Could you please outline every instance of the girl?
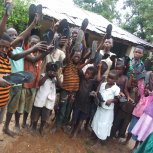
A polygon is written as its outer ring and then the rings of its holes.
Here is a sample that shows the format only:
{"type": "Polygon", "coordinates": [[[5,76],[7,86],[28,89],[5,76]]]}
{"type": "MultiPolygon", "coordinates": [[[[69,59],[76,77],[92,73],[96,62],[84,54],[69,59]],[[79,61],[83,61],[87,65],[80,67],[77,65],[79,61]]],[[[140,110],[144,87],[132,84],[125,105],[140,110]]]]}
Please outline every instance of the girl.
{"type": "Polygon", "coordinates": [[[114,117],[114,107],[115,97],[118,96],[119,96],[120,90],[120,89],[116,84],[115,82],[117,81],[117,72],[115,70],[111,70],[108,75],[107,82],[101,84],[100,87],[99,92],[103,98],[103,100],[106,102],[102,103],[102,107],[98,107],[92,122],[92,128],[97,137],[102,140],[106,140],[108,136],[110,136],[111,129],[114,117]]]}

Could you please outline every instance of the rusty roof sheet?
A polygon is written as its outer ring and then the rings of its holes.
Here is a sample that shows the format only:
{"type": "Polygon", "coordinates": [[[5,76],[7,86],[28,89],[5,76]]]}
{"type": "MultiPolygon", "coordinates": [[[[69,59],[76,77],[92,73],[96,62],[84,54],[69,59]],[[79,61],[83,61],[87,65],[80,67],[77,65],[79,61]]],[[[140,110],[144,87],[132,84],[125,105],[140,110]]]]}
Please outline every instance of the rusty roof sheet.
{"type": "Polygon", "coordinates": [[[112,24],[113,25],[112,36],[115,38],[122,39],[120,40],[131,42],[131,43],[144,45],[146,47],[153,48],[153,45],[149,43],[142,39],[141,39],[134,35],[113,24],[106,19],[102,16],[92,12],[87,11],[73,4],[70,5],[63,0],[55,0],[49,1],[51,0],[46,0],[44,1],[40,0],[39,3],[43,3],[41,4],[47,8],[44,8],[43,10],[43,14],[57,19],[59,20],[64,18],[67,19],[70,24],[74,24],[75,25],[80,26],[84,18],[88,18],[89,22],[89,24],[87,28],[88,30],[93,31],[99,34],[104,35],[108,24],[112,24]]]}

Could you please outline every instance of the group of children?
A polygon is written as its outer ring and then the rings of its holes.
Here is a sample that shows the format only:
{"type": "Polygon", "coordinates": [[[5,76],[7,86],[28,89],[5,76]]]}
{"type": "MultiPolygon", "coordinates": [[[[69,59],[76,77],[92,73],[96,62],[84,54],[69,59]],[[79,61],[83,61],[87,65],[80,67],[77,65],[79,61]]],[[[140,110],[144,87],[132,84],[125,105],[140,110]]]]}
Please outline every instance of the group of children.
{"type": "MultiPolygon", "coordinates": [[[[2,123],[5,109],[7,107],[6,119],[3,132],[13,137],[16,133],[9,129],[9,125],[14,113],[15,116],[15,126],[17,131],[20,132],[20,117],[23,113],[23,122],[22,127],[27,129],[27,118],[30,113],[30,128],[33,132],[37,130],[39,118],[41,118],[39,129],[40,134],[43,135],[45,126],[53,111],[55,115],[53,127],[51,127],[51,133],[59,132],[57,131],[62,128],[69,133],[71,137],[76,137],[78,134],[82,126],[84,125],[85,129],[92,129],[90,131],[99,144],[100,140],[105,140],[109,137],[114,138],[119,138],[119,141],[126,144],[132,136],[136,142],[134,149],[137,147],[140,142],[144,141],[149,134],[153,131],[153,103],[152,83],[153,75],[151,71],[147,72],[141,59],[144,53],[144,47],[140,46],[136,46],[134,53],[134,57],[130,59],[126,57],[121,58],[117,58],[115,54],[110,51],[113,46],[113,39],[106,36],[104,38],[98,47],[94,58],[85,55],[89,47],[85,39],[85,32],[89,21],[85,19],[81,27],[78,31],[81,31],[81,37],[62,37],[56,49],[54,46],[56,44],[48,44],[42,41],[40,37],[36,35],[30,35],[33,28],[38,24],[39,18],[37,13],[33,21],[25,31],[18,35],[17,31],[13,28],[5,29],[8,17],[10,17],[5,12],[0,25],[0,52],[0,123],[2,123]],[[3,79],[3,76],[20,71],[25,71],[32,72],[34,76],[34,80],[32,82],[28,83],[13,85],[3,79]],[[128,126],[128,133],[126,138],[126,132],[128,126]],[[79,39],[76,44],[73,41],[79,39]],[[59,67],[58,62],[62,63],[59,67]],[[28,42],[24,41],[28,38],[28,42]]],[[[54,28],[54,36],[59,34],[57,29],[59,24],[56,24],[54,28]]]]}

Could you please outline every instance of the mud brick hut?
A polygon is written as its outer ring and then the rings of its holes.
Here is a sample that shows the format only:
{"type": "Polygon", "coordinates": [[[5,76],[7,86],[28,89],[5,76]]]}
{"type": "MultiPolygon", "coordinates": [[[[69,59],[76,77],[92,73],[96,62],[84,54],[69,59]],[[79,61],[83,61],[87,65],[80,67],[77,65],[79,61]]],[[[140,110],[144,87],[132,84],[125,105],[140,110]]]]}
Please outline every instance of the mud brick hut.
{"type": "Polygon", "coordinates": [[[143,45],[147,51],[152,51],[153,47],[153,44],[151,44],[137,37],[133,34],[130,33],[111,23],[106,19],[102,16],[92,12],[87,11],[81,8],[80,8],[72,3],[67,3],[67,1],[59,0],[40,0],[37,2],[43,4],[43,13],[44,15],[41,30],[44,31],[49,28],[52,27],[55,22],[62,19],[67,19],[71,27],[73,27],[80,26],[84,18],[88,18],[89,22],[88,29],[87,27],[87,32],[89,35],[90,44],[91,46],[93,40],[97,40],[99,42],[104,35],[108,24],[112,24],[113,25],[112,36],[114,40],[114,46],[112,50],[114,52],[120,57],[127,55],[131,57],[133,56],[133,51],[136,45],[143,45]]]}

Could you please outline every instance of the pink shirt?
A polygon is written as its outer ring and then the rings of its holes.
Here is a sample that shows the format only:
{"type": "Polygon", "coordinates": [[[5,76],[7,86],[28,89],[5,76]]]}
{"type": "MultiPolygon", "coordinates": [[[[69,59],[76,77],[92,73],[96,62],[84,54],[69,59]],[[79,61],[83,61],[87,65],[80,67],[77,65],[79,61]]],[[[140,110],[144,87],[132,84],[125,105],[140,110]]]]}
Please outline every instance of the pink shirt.
{"type": "Polygon", "coordinates": [[[138,81],[138,89],[141,96],[139,103],[138,103],[134,109],[132,114],[137,117],[140,117],[143,113],[148,104],[153,100],[153,96],[151,96],[145,97],[144,94],[144,80],[142,79],[138,81]]]}

